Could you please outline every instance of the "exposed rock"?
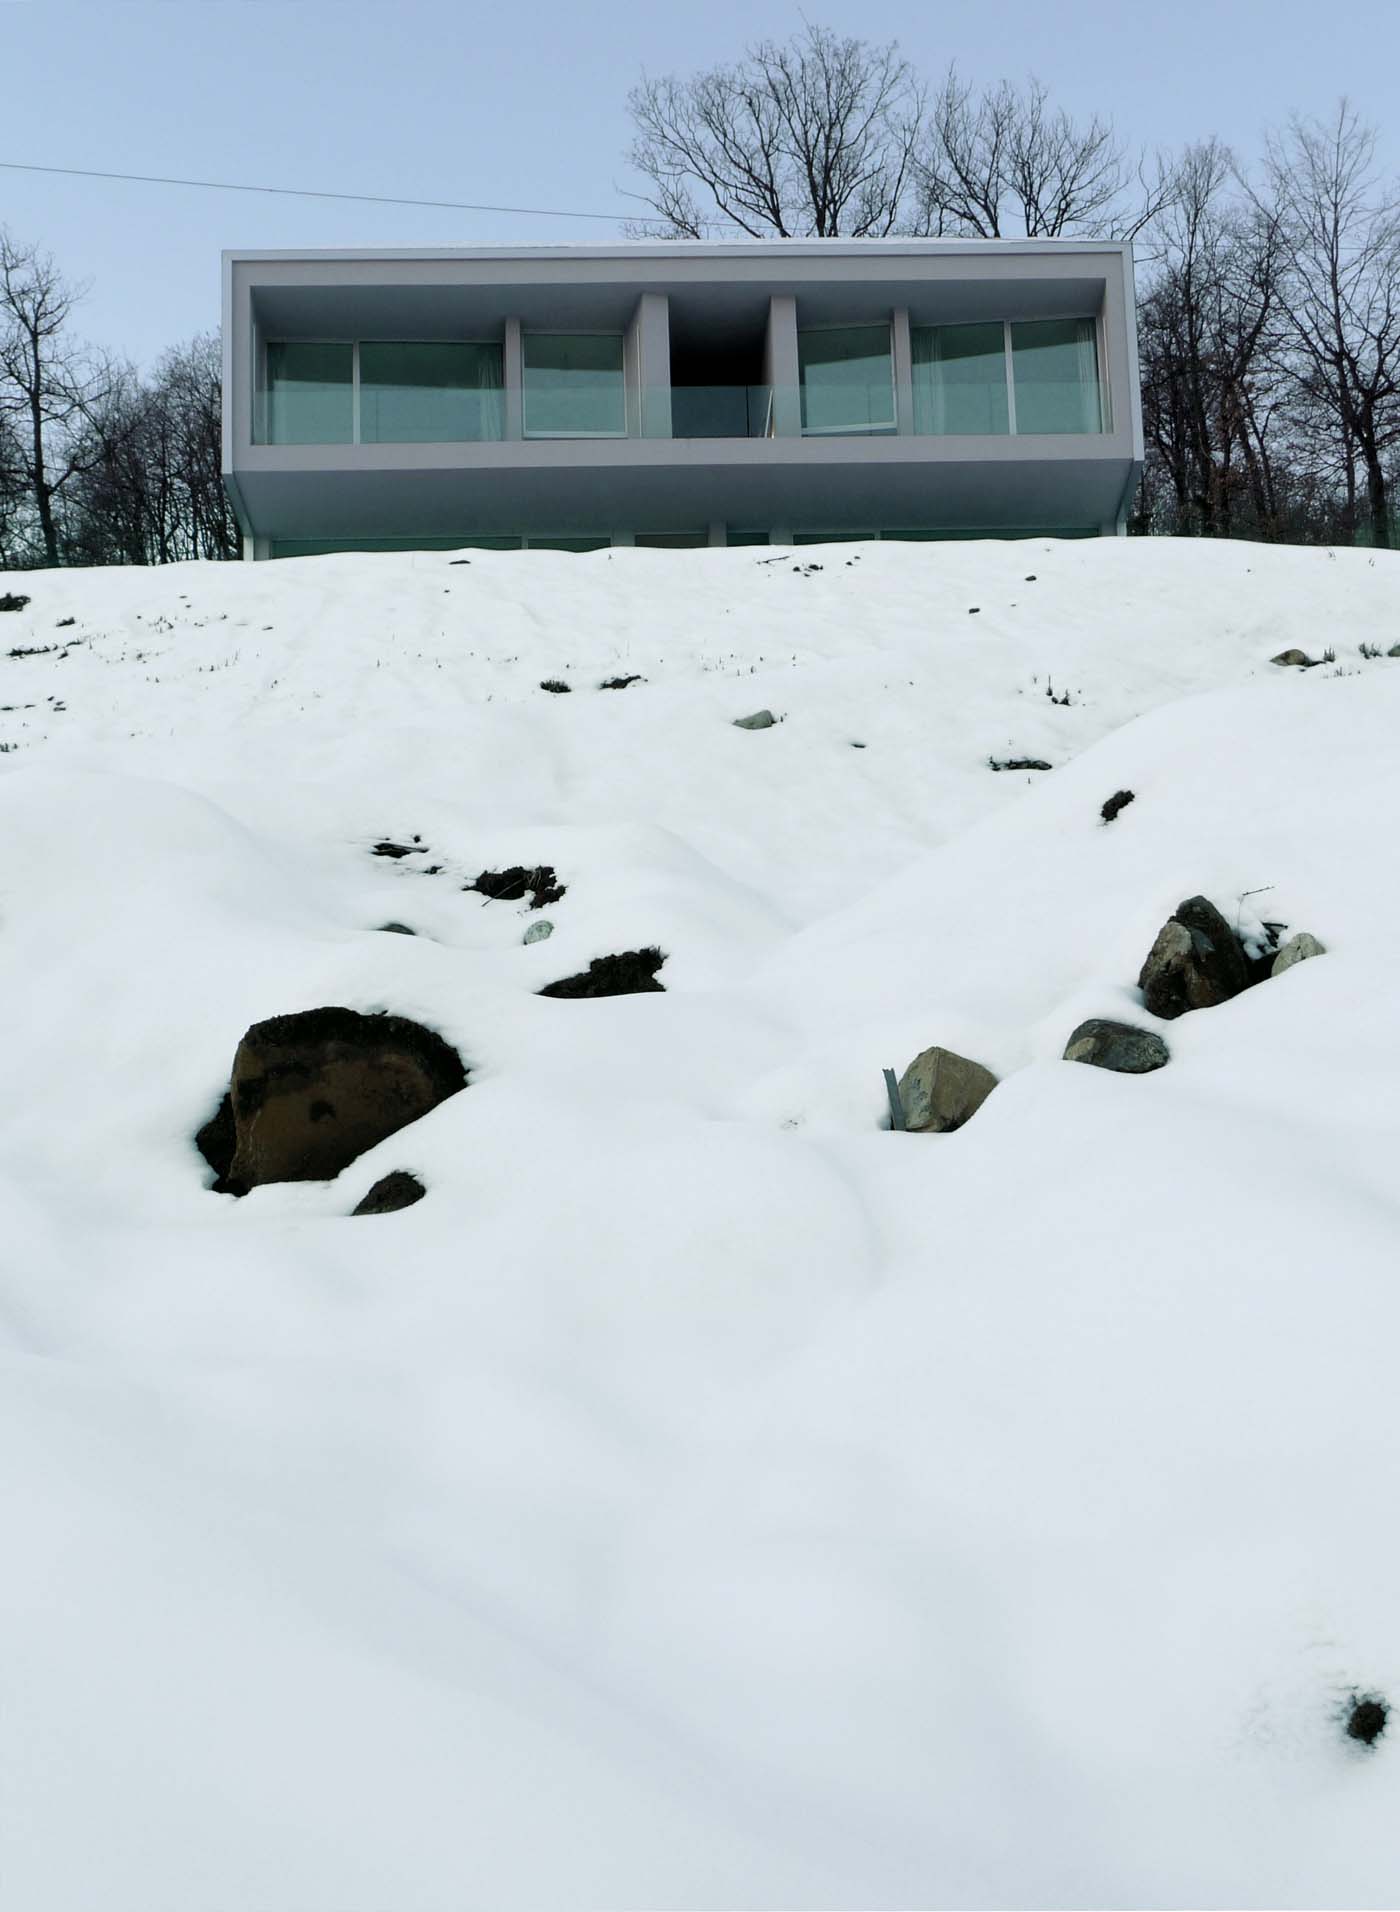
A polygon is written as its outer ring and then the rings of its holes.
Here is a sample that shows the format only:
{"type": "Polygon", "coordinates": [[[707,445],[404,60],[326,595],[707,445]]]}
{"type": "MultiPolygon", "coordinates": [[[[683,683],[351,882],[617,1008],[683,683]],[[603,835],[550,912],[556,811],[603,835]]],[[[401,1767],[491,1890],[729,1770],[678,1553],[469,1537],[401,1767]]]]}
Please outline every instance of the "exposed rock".
{"type": "Polygon", "coordinates": [[[237,1140],[231,1095],[225,1091],[215,1112],[195,1134],[195,1143],[220,1183],[227,1176],[233,1160],[237,1140]]]}
{"type": "Polygon", "coordinates": [[[1052,767],[1049,761],[1026,758],[1015,758],[999,760],[989,756],[988,762],[991,769],[996,772],[1011,771],[1049,771],[1052,767]]]}
{"type": "Polygon", "coordinates": [[[426,853],[427,846],[423,844],[420,839],[415,838],[411,844],[403,844],[390,840],[382,840],[373,846],[371,852],[374,856],[398,860],[414,854],[426,853]]]}
{"type": "Polygon", "coordinates": [[[1386,654],[1388,658],[1400,658],[1400,642],[1388,649],[1386,654]]]}
{"type": "Polygon", "coordinates": [[[770,710],[763,709],[733,721],[734,726],[748,730],[760,730],[775,726],[776,719],[770,710]]]}
{"type": "Polygon", "coordinates": [[[394,1171],[378,1180],[351,1212],[354,1216],[390,1213],[403,1209],[422,1199],[427,1192],[423,1184],[411,1173],[404,1171],[394,1171]]]}
{"type": "Polygon", "coordinates": [[[221,1115],[200,1131],[200,1146],[219,1174],[218,1190],[237,1195],[271,1182],[331,1179],[354,1159],[464,1087],[467,1074],[455,1050],[437,1034],[403,1017],[362,1014],[344,1007],[327,1007],[273,1018],[248,1029],[234,1058],[230,1089],[235,1143],[230,1162],[221,1172],[211,1150],[221,1145],[225,1131],[207,1135],[221,1115]]]}
{"type": "Polygon", "coordinates": [[[1314,660],[1305,652],[1295,647],[1291,647],[1270,658],[1273,665],[1309,668],[1314,667],[1318,660],[1314,660]]]}
{"type": "Polygon", "coordinates": [[[542,996],[565,999],[594,998],[663,991],[664,987],[655,978],[666,959],[659,948],[651,947],[593,959],[586,971],[553,983],[537,992],[542,996]]]}
{"type": "Polygon", "coordinates": [[[1346,1727],[1347,1736],[1369,1746],[1385,1731],[1389,1709],[1385,1700],[1377,1697],[1354,1697],[1349,1710],[1346,1727]]]}
{"type": "Polygon", "coordinates": [[[1173,1019],[1189,1011],[1210,1007],[1230,999],[1250,985],[1249,967],[1241,943],[1219,912],[1205,897],[1196,896],[1181,903],[1158,935],[1137,979],[1148,1011],[1164,1019],[1173,1019]]]}
{"type": "Polygon", "coordinates": [[[22,610],[32,601],[28,595],[8,593],[0,594],[0,612],[17,612],[22,610]]]}
{"type": "Polygon", "coordinates": [[[640,674],[627,674],[614,677],[601,682],[599,688],[603,690],[623,690],[638,682],[645,681],[640,674]]]}
{"type": "Polygon", "coordinates": [[[389,922],[378,926],[380,933],[393,933],[410,936],[416,935],[415,931],[408,926],[398,922],[389,922]]]}
{"type": "Polygon", "coordinates": [[[897,1087],[904,1114],[907,1131],[949,1133],[961,1127],[980,1108],[999,1080],[982,1065],[935,1045],[920,1054],[905,1071],[897,1087]]]}
{"type": "Polygon", "coordinates": [[[556,679],[541,680],[540,689],[555,694],[567,694],[571,693],[571,687],[566,682],[556,679]]]}
{"type": "Polygon", "coordinates": [[[1116,792],[1101,806],[1101,817],[1104,823],[1110,823],[1130,804],[1136,800],[1134,791],[1124,789],[1116,792]]]}
{"type": "Polygon", "coordinates": [[[1087,1019],[1074,1030],[1064,1052],[1064,1059],[1123,1073],[1149,1073],[1166,1065],[1170,1058],[1166,1044],[1157,1034],[1112,1020],[1087,1019]]]}
{"type": "Polygon", "coordinates": [[[548,939],[553,933],[554,926],[551,920],[542,919],[528,927],[524,934],[523,942],[527,945],[548,939]]]}
{"type": "Polygon", "coordinates": [[[566,892],[564,886],[558,883],[554,866],[536,866],[531,870],[519,865],[500,871],[484,871],[465,889],[478,892],[493,900],[520,901],[529,893],[533,910],[558,902],[566,892]]]}
{"type": "Polygon", "coordinates": [[[1325,954],[1325,947],[1309,932],[1298,932],[1289,938],[1279,950],[1272,963],[1270,973],[1275,977],[1297,963],[1325,954]]]}

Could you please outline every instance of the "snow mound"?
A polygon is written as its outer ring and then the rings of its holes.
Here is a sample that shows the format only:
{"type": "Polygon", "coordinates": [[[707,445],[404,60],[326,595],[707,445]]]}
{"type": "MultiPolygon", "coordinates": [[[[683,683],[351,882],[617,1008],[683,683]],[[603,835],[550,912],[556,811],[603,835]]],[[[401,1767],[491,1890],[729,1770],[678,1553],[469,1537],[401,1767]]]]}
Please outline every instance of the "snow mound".
{"type": "Polygon", "coordinates": [[[1400,1867],[1390,1729],[1367,1746],[1345,1730],[1354,1700],[1400,1696],[1400,1538],[1388,1525],[1400,1426],[1389,1392],[1397,1294],[1399,658],[1400,557],[1251,546],[1044,542],[772,551],[430,554],[0,577],[31,602],[0,618],[0,968],[8,1094],[0,1102],[0,1491],[6,1511],[0,1747],[7,1898],[31,1912],[603,1906],[1387,1905],[1400,1867]],[[216,1196],[194,1144],[250,1023],[323,1003],[408,1016],[443,1034],[470,1067],[470,1086],[327,1182],[216,1196]],[[1069,1032],[1091,1015],[1149,1024],[1134,979],[1161,921],[1200,892],[1245,933],[1268,921],[1319,935],[1328,953],[1220,1007],[1162,1025],[1171,1064],[1139,1078],[1061,1062],[1069,1032]],[[881,1073],[936,1043],[977,1058],[1002,1081],[956,1135],[891,1135],[881,1073]],[[604,954],[658,947],[664,992],[573,1002],[538,994],[604,954]],[[566,893],[542,912],[467,889],[480,871],[553,865],[566,893]],[[403,1169],[429,1192],[402,1213],[350,1219],[371,1184],[403,1169]],[[1269,665],[1289,645],[1333,660],[1307,673],[1269,665]]]}

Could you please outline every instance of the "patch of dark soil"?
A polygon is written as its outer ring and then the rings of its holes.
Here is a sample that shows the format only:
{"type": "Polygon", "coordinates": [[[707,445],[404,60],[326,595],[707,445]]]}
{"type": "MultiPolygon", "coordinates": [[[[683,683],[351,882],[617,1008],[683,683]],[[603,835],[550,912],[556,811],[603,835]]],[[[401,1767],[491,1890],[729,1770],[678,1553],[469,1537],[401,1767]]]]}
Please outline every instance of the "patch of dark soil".
{"type": "Polygon", "coordinates": [[[519,865],[500,871],[484,871],[464,889],[480,893],[492,900],[520,901],[529,893],[531,909],[538,909],[559,901],[566,894],[566,887],[558,883],[554,866],[537,866],[531,870],[519,865]]]}
{"type": "Polygon", "coordinates": [[[10,659],[20,659],[45,655],[60,651],[61,647],[56,644],[34,647],[14,647],[7,653],[10,659]]]}
{"type": "Polygon", "coordinates": [[[1110,823],[1130,804],[1135,801],[1135,792],[1126,789],[1115,792],[1101,807],[1101,818],[1106,823],[1110,823]]]}
{"type": "Polygon", "coordinates": [[[426,853],[427,847],[416,835],[410,844],[404,844],[389,840],[382,840],[374,845],[371,850],[371,855],[397,860],[415,854],[426,853]]]}
{"type": "Polygon", "coordinates": [[[31,601],[30,597],[26,595],[11,593],[0,594],[0,612],[17,612],[23,610],[31,601]]]}
{"type": "Polygon", "coordinates": [[[551,984],[537,993],[543,996],[562,999],[598,998],[638,993],[665,991],[655,976],[667,959],[658,947],[653,947],[598,958],[591,961],[587,971],[551,984]]]}
{"type": "Polygon", "coordinates": [[[56,628],[67,628],[76,625],[76,618],[72,616],[57,621],[56,628]]]}
{"type": "Polygon", "coordinates": [[[539,687],[544,691],[556,694],[567,694],[571,692],[571,687],[561,680],[553,679],[542,680],[539,687]]]}
{"type": "Polygon", "coordinates": [[[1049,771],[1052,767],[1049,762],[1042,760],[1019,758],[1000,760],[989,757],[988,762],[991,769],[996,772],[1009,771],[1049,771]]]}
{"type": "Polygon", "coordinates": [[[634,683],[645,681],[641,674],[628,674],[614,677],[604,681],[598,686],[602,690],[624,690],[634,683]]]}
{"type": "Polygon", "coordinates": [[[378,1180],[351,1212],[353,1216],[383,1214],[398,1211],[416,1203],[426,1195],[426,1188],[414,1175],[406,1171],[394,1171],[378,1180]]]}
{"type": "Polygon", "coordinates": [[[1384,1731],[1388,1720],[1388,1704],[1377,1696],[1358,1696],[1353,1699],[1345,1729],[1348,1737],[1369,1746],[1374,1744],[1384,1731]]]}
{"type": "Polygon", "coordinates": [[[236,1145],[236,1131],[231,1094],[226,1090],[215,1112],[196,1133],[195,1142],[206,1162],[214,1172],[217,1179],[216,1186],[226,1178],[232,1163],[236,1145]]]}

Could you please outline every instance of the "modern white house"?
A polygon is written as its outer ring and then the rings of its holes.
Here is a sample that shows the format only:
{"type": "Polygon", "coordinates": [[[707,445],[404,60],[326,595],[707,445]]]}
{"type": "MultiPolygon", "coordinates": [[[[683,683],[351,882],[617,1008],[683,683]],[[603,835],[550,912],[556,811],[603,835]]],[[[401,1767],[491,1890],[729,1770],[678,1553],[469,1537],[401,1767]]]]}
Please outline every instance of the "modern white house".
{"type": "Polygon", "coordinates": [[[223,258],[224,474],[252,558],[348,549],[790,543],[837,538],[1119,533],[1142,467],[1142,436],[1131,246],[1119,242],[910,240],[644,244],[436,251],[227,252],[223,258]]]}

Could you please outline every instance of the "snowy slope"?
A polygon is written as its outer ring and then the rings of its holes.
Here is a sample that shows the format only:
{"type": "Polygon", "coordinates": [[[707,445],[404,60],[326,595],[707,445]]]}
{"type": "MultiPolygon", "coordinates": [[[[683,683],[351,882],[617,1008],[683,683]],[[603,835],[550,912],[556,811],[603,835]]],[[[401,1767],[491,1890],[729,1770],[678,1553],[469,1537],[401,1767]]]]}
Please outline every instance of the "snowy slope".
{"type": "Polygon", "coordinates": [[[1358,654],[1400,642],[1400,557],[1111,541],[676,553],[439,554],[0,577],[32,603],[0,619],[0,975],[7,1091],[0,1099],[0,1639],[0,1880],[25,1912],[456,1912],[464,1906],[1392,1905],[1400,1893],[1394,1733],[1363,1749],[1340,1726],[1352,1693],[1400,1694],[1400,1540],[1389,1522],[1400,1440],[1391,1383],[1398,1336],[1400,660],[1358,654]],[[327,1183],[216,1197],[192,1141],[252,1020],[325,1002],[394,1010],[439,1028],[471,1066],[470,1088],[327,1183]],[[1159,923],[1196,891],[1244,925],[1263,917],[1316,932],[1330,952],[1227,1005],[1165,1026],[1171,1067],[1133,1079],[1057,1060],[1083,1016],[1145,1017],[1134,980],[1159,923]],[[888,1134],[880,1072],[939,1042],[979,1058],[1004,1079],[972,1123],[952,1137],[888,1134]],[[570,1003],[534,993],[598,955],[657,942],[666,994],[570,1003]],[[461,890],[481,868],[547,861],[567,885],[550,941],[522,946],[528,911],[461,890]],[[395,1167],[418,1172],[430,1196],[400,1215],[346,1219],[371,1182],[395,1167]],[[1337,662],[1306,674],[1267,663],[1293,643],[1337,662]],[[394,863],[369,849],[419,835],[427,851],[394,863]],[[1051,774],[991,771],[1010,755],[1051,761],[1051,774]],[[1109,828],[1098,808],[1120,786],[1137,798],[1109,828]],[[783,721],[758,733],[730,721],[764,705],[783,721]]]}

